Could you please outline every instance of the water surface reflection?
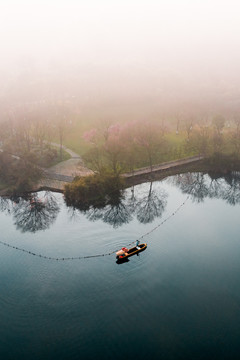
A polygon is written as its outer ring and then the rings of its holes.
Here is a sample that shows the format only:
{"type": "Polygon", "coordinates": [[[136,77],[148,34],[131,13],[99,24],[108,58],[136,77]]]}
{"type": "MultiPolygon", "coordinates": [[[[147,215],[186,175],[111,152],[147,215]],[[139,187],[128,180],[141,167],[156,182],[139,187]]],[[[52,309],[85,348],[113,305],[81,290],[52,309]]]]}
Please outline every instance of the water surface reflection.
{"type": "Polygon", "coordinates": [[[165,190],[160,188],[158,182],[154,183],[149,183],[143,185],[145,186],[137,186],[126,190],[118,197],[114,196],[107,199],[106,205],[101,207],[96,204],[92,203],[88,208],[83,210],[78,208],[70,207],[70,212],[72,217],[77,216],[78,212],[84,213],[88,220],[92,221],[101,220],[106,223],[107,223],[116,228],[128,223],[136,217],[139,222],[144,224],[151,223],[156,218],[161,218],[167,203],[167,199],[168,195],[165,190]]]}
{"type": "Polygon", "coordinates": [[[85,211],[66,206],[62,195],[44,192],[17,199],[0,199],[0,213],[1,241],[16,247],[51,257],[63,258],[108,253],[127,244],[146,233],[150,233],[146,238],[148,250],[132,258],[122,266],[116,265],[114,255],[76,261],[52,261],[15,250],[6,246],[1,246],[0,257],[0,278],[1,288],[0,299],[1,337],[0,352],[3,359],[45,360],[82,359],[91,360],[100,354],[104,354],[101,358],[118,360],[123,358],[143,360],[148,359],[238,359],[240,350],[239,340],[240,326],[239,300],[240,296],[240,261],[239,221],[240,211],[239,201],[240,185],[238,174],[220,176],[195,173],[172,177],[165,180],[142,184],[125,190],[120,200],[110,198],[105,207],[99,208],[93,206],[85,211]],[[170,216],[185,200],[186,204],[179,213],[154,232],[149,232],[170,216]]]}
{"type": "Polygon", "coordinates": [[[224,175],[215,173],[213,174],[193,173],[189,173],[177,175],[168,179],[170,183],[180,188],[183,193],[190,194],[193,201],[198,202],[198,203],[203,202],[205,198],[212,198],[221,199],[232,205],[240,204],[240,172],[232,172],[224,175]]]}
{"type": "MultiPolygon", "coordinates": [[[[110,225],[114,228],[130,223],[133,219],[137,219],[139,223],[147,224],[161,218],[167,205],[167,199],[169,195],[166,190],[162,186],[162,182],[157,181],[139,185],[125,190],[117,196],[107,197],[105,204],[93,203],[86,208],[74,207],[67,203],[69,219],[77,220],[80,215],[84,215],[89,221],[101,221],[110,225]]],[[[22,232],[35,232],[48,229],[53,224],[57,217],[60,210],[60,206],[56,196],[51,192],[41,192],[27,195],[26,197],[17,197],[9,199],[5,198],[0,198],[0,211],[12,216],[16,228],[22,232]]],[[[164,181],[179,188],[182,193],[190,195],[193,202],[201,203],[207,198],[212,198],[221,199],[232,205],[240,204],[240,172],[233,172],[224,175],[197,173],[190,173],[180,174],[169,178],[164,181]]]]}
{"type": "Polygon", "coordinates": [[[35,193],[29,194],[24,197],[15,197],[10,199],[4,198],[0,198],[0,210],[11,215],[12,215],[13,220],[16,227],[18,229],[22,232],[34,232],[48,229],[54,221],[55,221],[60,210],[60,207],[53,193],[51,192],[42,192],[40,193],[35,193]]]}

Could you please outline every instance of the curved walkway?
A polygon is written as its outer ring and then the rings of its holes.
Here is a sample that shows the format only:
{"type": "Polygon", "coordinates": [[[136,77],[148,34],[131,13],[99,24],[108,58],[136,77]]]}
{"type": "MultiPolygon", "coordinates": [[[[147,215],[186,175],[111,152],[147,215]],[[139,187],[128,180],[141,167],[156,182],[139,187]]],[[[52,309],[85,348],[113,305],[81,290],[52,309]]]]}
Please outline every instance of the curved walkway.
{"type": "MultiPolygon", "coordinates": [[[[70,149],[65,146],[61,147],[72,157],[65,161],[63,161],[49,168],[41,168],[44,173],[44,177],[34,186],[33,191],[36,191],[42,189],[50,189],[56,191],[63,191],[65,184],[72,182],[75,176],[84,176],[88,175],[93,174],[93,171],[89,169],[85,166],[83,161],[81,157],[76,153],[70,149]]],[[[50,142],[51,145],[60,148],[60,144],[52,142],[50,142]]],[[[17,159],[21,159],[17,155],[9,154],[13,157],[17,159]]],[[[1,193],[4,194],[6,190],[2,190],[1,193]]],[[[4,152],[3,151],[0,147],[0,152],[4,152]]]]}
{"type": "MultiPolygon", "coordinates": [[[[63,190],[66,183],[72,182],[75,176],[84,176],[88,175],[93,174],[92,170],[88,169],[84,164],[82,158],[76,153],[70,149],[63,145],[63,149],[72,157],[70,159],[61,162],[49,168],[44,170],[45,177],[41,180],[37,186],[39,188],[45,188],[59,190],[59,191],[63,190]]],[[[50,144],[53,146],[60,148],[60,144],[52,142],[50,144]]]]}
{"type": "MultiPolygon", "coordinates": [[[[72,157],[69,159],[61,162],[47,169],[45,169],[45,174],[51,178],[53,178],[60,181],[72,181],[75,176],[85,176],[93,173],[92,170],[88,169],[84,164],[82,158],[76,153],[69,149],[65,146],[63,146],[63,149],[72,157]]],[[[60,148],[60,144],[55,143],[51,142],[51,145],[60,148]]]]}

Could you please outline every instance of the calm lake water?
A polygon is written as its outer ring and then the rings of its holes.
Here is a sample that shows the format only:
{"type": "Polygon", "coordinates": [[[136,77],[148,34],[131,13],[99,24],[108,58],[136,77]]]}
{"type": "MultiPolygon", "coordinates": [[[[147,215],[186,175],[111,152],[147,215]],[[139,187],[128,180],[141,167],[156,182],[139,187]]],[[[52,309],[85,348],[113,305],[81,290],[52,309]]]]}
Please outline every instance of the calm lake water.
{"type": "Polygon", "coordinates": [[[84,212],[67,207],[61,194],[42,192],[27,199],[0,200],[0,240],[32,252],[54,257],[72,257],[103,253],[118,249],[148,232],[167,218],[188,198],[179,211],[154,232],[143,239],[149,247],[138,256],[131,257],[129,262],[118,265],[114,255],[97,258],[71,261],[52,261],[27,254],[0,244],[0,322],[0,351],[1,359],[114,359],[238,359],[240,351],[240,220],[240,176],[236,174],[221,178],[195,173],[171,177],[161,182],[147,183],[126,190],[122,201],[102,209],[90,209],[84,212]]]}

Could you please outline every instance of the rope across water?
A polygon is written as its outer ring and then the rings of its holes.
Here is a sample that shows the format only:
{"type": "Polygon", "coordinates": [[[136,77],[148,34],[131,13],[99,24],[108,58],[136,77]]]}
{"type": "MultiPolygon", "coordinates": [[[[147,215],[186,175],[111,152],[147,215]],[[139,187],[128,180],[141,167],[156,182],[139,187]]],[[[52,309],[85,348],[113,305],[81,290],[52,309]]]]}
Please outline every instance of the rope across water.
{"type": "MultiPolygon", "coordinates": [[[[90,255],[85,256],[69,257],[53,257],[35,253],[27,250],[10,244],[6,242],[0,240],[0,244],[13,249],[26,253],[30,255],[49,260],[60,261],[77,260],[93,258],[108,256],[110,256],[120,249],[115,250],[107,253],[90,255]]],[[[176,214],[186,203],[190,197],[190,195],[187,196],[187,197],[181,205],[172,213],[166,218],[162,221],[156,226],[146,233],[137,239],[126,245],[127,246],[133,245],[137,240],[141,240],[155,231],[166,222],[176,214]]]]}

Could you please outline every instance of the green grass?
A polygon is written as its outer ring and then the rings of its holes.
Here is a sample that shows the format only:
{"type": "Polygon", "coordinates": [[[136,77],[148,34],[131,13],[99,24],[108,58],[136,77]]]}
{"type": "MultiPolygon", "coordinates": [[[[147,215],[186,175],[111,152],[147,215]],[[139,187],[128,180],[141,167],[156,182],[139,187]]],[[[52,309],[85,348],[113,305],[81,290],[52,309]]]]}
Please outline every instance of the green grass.
{"type": "MultiPolygon", "coordinates": [[[[153,164],[156,165],[165,162],[172,161],[191,156],[196,155],[196,152],[192,151],[186,151],[185,145],[186,141],[186,135],[184,132],[180,132],[177,136],[175,132],[168,133],[165,137],[167,145],[164,149],[160,148],[154,155],[153,164]]],[[[91,144],[86,143],[82,137],[83,133],[86,131],[97,126],[96,123],[94,127],[93,121],[91,125],[85,126],[78,124],[76,124],[66,136],[64,143],[64,145],[79,154],[83,155],[91,148],[91,144]]],[[[146,158],[142,153],[139,153],[139,156],[137,156],[136,164],[136,168],[146,167],[149,166],[148,160],[146,158]]]]}
{"type": "MultiPolygon", "coordinates": [[[[158,164],[164,162],[172,161],[192,156],[197,155],[197,151],[192,150],[188,150],[186,146],[186,140],[187,136],[186,131],[180,131],[178,136],[172,126],[172,131],[166,134],[165,137],[167,144],[166,149],[160,149],[154,154],[153,164],[158,164]]],[[[66,135],[64,141],[64,145],[77,153],[82,156],[84,154],[91,148],[91,145],[84,141],[82,137],[85,131],[98,127],[99,122],[93,118],[85,119],[84,120],[76,119],[66,135]]],[[[224,142],[222,148],[223,154],[230,154],[234,152],[234,148],[232,144],[231,137],[227,131],[224,135],[224,142]]],[[[144,167],[149,165],[147,160],[144,154],[139,153],[136,166],[137,168],[144,167]]],[[[214,151],[212,146],[210,146],[210,153],[213,153],[214,151]]],[[[57,137],[54,141],[58,142],[57,137]]]]}
{"type": "MultiPolygon", "coordinates": [[[[98,126],[98,122],[94,119],[90,118],[87,118],[83,120],[85,121],[79,119],[75,119],[72,124],[67,130],[63,141],[64,145],[73,151],[80,155],[83,155],[87,150],[91,148],[91,145],[86,142],[82,137],[85,131],[87,131],[98,126]]],[[[57,135],[53,140],[54,142],[59,143],[59,138],[57,135]]]]}
{"type": "MultiPolygon", "coordinates": [[[[88,150],[91,148],[91,144],[88,144],[82,137],[85,131],[89,130],[97,126],[97,124],[92,121],[91,124],[85,125],[87,124],[80,124],[78,123],[74,125],[73,126],[66,136],[63,144],[80,155],[82,155],[88,150]]],[[[179,148],[183,146],[186,140],[186,135],[183,131],[178,135],[174,132],[170,133],[168,133],[165,137],[167,141],[173,148],[179,148]]],[[[58,142],[58,138],[55,138],[55,141],[58,142]]],[[[171,157],[171,159],[174,158],[175,157],[171,157]]]]}
{"type": "Polygon", "coordinates": [[[72,134],[64,141],[64,145],[75,152],[81,156],[85,153],[91,148],[91,145],[86,143],[82,138],[82,134],[80,137],[79,134],[72,134]]]}
{"type": "Polygon", "coordinates": [[[167,133],[165,137],[167,141],[168,141],[174,146],[179,147],[177,146],[181,146],[185,143],[186,139],[186,133],[182,132],[179,132],[178,136],[175,132],[170,132],[172,133],[167,133]]]}
{"type": "Polygon", "coordinates": [[[62,160],[60,157],[60,149],[57,149],[57,157],[52,160],[48,165],[47,167],[49,168],[50,167],[54,166],[63,161],[69,160],[71,157],[69,153],[67,153],[63,148],[62,153],[62,160]]]}
{"type": "Polygon", "coordinates": [[[8,187],[7,184],[4,183],[0,181],[0,191],[7,188],[8,187]]]}

